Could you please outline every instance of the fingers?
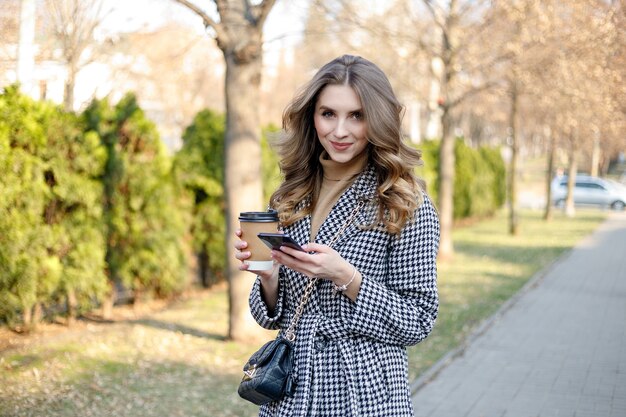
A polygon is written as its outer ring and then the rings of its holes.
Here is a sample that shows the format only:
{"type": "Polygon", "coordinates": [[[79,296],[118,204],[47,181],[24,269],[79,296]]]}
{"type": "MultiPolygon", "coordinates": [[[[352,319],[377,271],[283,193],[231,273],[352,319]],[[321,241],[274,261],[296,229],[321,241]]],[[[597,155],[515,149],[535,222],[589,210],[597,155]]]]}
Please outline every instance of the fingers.
{"type": "Polygon", "coordinates": [[[244,260],[248,259],[251,255],[252,254],[248,251],[236,251],[235,254],[235,258],[243,262],[244,260]]]}
{"type": "Polygon", "coordinates": [[[328,251],[328,249],[330,249],[327,245],[323,245],[315,243],[308,243],[302,246],[303,249],[308,252],[315,252],[324,253],[328,251]]]}
{"type": "MultiPolygon", "coordinates": [[[[248,246],[247,242],[242,240],[241,241],[242,232],[240,228],[235,231],[235,235],[241,240],[236,241],[234,245],[235,249],[238,251],[242,251],[242,250],[247,248],[248,246]]],[[[240,259],[237,255],[236,253],[237,260],[238,259],[240,259]]]]}
{"type": "Polygon", "coordinates": [[[286,265],[288,265],[283,262],[287,259],[289,259],[289,255],[288,255],[284,252],[275,250],[271,250],[271,258],[280,264],[286,265]]]}
{"type": "Polygon", "coordinates": [[[287,246],[281,246],[279,251],[274,251],[277,252],[281,252],[298,259],[304,259],[304,255],[307,255],[307,253],[287,246]]]}
{"type": "Polygon", "coordinates": [[[238,268],[239,270],[243,271],[247,271],[249,269],[249,265],[246,263],[242,261],[238,268]]]}
{"type": "Polygon", "coordinates": [[[235,256],[238,260],[242,261],[249,258],[252,254],[248,251],[244,250],[248,247],[247,242],[240,240],[236,242],[234,246],[236,250],[235,252],[235,256]]]}
{"type": "MultiPolygon", "coordinates": [[[[283,265],[293,270],[301,273],[309,277],[313,276],[312,271],[311,264],[305,260],[301,260],[291,255],[286,253],[289,248],[283,252],[284,251],[273,250],[271,253],[272,259],[274,259],[278,264],[283,265]]],[[[296,256],[300,256],[302,255],[309,256],[313,256],[300,251],[295,250],[291,249],[292,251],[297,252],[296,256]]]]}
{"type": "Polygon", "coordinates": [[[304,252],[287,247],[281,247],[281,251],[272,251],[272,257],[278,262],[309,277],[315,276],[325,278],[340,276],[345,273],[346,265],[351,269],[350,264],[342,258],[340,254],[328,246],[312,243],[303,246],[304,252]]]}
{"type": "Polygon", "coordinates": [[[272,250],[271,255],[272,259],[281,264],[291,268],[296,268],[296,270],[301,269],[296,267],[298,263],[302,263],[304,256],[310,256],[306,253],[287,247],[281,247],[281,250],[272,250]]]}
{"type": "MultiPolygon", "coordinates": [[[[234,246],[236,250],[235,253],[235,258],[242,262],[238,269],[243,270],[247,270],[249,266],[245,263],[243,261],[249,258],[252,254],[248,251],[244,251],[248,246],[247,241],[239,240],[235,242],[234,246]]],[[[235,235],[241,240],[242,233],[241,229],[235,230],[235,235]]]]}
{"type": "Polygon", "coordinates": [[[312,277],[321,269],[321,264],[324,262],[318,254],[312,254],[284,246],[279,250],[274,250],[271,252],[272,258],[280,264],[284,265],[307,276],[312,277]]]}

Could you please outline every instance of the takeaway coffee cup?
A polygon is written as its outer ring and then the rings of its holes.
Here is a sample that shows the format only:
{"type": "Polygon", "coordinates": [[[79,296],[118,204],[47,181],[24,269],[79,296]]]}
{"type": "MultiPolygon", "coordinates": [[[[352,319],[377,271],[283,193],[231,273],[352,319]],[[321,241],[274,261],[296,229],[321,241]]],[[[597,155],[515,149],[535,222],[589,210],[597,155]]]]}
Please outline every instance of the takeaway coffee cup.
{"type": "Polygon", "coordinates": [[[267,232],[276,233],[278,228],[278,213],[273,210],[265,212],[242,212],[239,216],[240,225],[242,232],[241,239],[247,242],[248,246],[247,250],[251,252],[251,256],[244,262],[249,265],[248,271],[261,271],[273,269],[273,261],[271,258],[270,249],[258,238],[257,234],[261,232],[267,232]]]}

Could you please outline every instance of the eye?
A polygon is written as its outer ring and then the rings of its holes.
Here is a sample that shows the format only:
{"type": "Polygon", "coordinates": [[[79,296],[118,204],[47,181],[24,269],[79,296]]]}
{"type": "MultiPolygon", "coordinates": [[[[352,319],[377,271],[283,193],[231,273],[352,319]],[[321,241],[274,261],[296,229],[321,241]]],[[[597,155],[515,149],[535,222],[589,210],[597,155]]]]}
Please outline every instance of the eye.
{"type": "Polygon", "coordinates": [[[334,113],[332,111],[328,110],[324,110],[322,113],[322,117],[327,118],[333,117],[334,115],[334,113]]]}
{"type": "Polygon", "coordinates": [[[362,112],[358,111],[353,113],[352,112],[352,117],[357,120],[363,120],[364,118],[364,116],[362,112]]]}

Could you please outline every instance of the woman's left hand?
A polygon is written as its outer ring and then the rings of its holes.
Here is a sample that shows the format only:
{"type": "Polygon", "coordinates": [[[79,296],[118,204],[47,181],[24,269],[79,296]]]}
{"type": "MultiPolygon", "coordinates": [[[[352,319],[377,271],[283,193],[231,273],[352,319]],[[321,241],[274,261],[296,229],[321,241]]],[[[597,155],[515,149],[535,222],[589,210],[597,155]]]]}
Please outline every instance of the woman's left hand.
{"type": "Polygon", "coordinates": [[[280,251],[272,250],[272,256],[277,262],[286,266],[311,278],[317,277],[333,281],[337,285],[341,285],[349,281],[354,271],[354,267],[347,261],[336,251],[328,246],[314,243],[303,245],[304,252],[287,247],[281,247],[280,251]]]}
{"type": "Polygon", "coordinates": [[[344,260],[338,252],[328,246],[312,243],[301,246],[305,252],[282,246],[280,251],[272,251],[272,258],[284,265],[311,278],[316,277],[332,280],[336,277],[339,280],[349,278],[352,272],[352,268],[351,264],[344,260]]]}

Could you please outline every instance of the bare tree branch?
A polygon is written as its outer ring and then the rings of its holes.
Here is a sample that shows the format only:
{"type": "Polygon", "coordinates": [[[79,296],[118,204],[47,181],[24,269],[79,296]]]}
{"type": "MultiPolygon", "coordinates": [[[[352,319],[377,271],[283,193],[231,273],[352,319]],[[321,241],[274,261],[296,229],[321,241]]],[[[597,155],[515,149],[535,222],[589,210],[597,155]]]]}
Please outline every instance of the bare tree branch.
{"type": "Polygon", "coordinates": [[[74,88],[77,74],[86,66],[98,59],[105,50],[106,46],[95,41],[94,34],[103,21],[106,15],[112,11],[103,14],[103,0],[46,0],[45,5],[46,18],[50,23],[50,27],[53,36],[47,36],[46,39],[50,53],[59,46],[62,53],[62,58],[67,70],[67,77],[65,81],[64,104],[69,111],[74,108],[74,88]]]}
{"type": "Polygon", "coordinates": [[[504,52],[506,53],[499,54],[488,60],[477,61],[477,65],[471,66],[465,66],[464,72],[471,74],[486,74],[492,68],[497,64],[504,62],[510,61],[514,58],[514,54],[510,52],[504,52]]]}
{"type": "MultiPolygon", "coordinates": [[[[222,24],[217,22],[213,19],[202,9],[193,3],[187,0],[173,0],[180,4],[185,6],[202,18],[205,28],[212,28],[215,32],[217,39],[224,40],[227,36],[226,32],[222,24]]],[[[216,2],[219,9],[219,6],[217,0],[216,2]]]]}
{"type": "Polygon", "coordinates": [[[262,27],[264,24],[268,16],[274,5],[276,0],[265,0],[260,3],[256,5],[250,7],[252,14],[255,20],[256,27],[262,27]]]}
{"type": "Polygon", "coordinates": [[[474,25],[472,33],[466,33],[459,42],[457,48],[460,49],[465,49],[471,44],[475,42],[478,37],[482,35],[485,31],[491,27],[495,20],[495,15],[491,13],[486,16],[480,25],[474,25]]]}
{"type": "Polygon", "coordinates": [[[479,86],[472,88],[466,91],[461,94],[455,99],[451,100],[448,104],[448,108],[453,108],[469,99],[471,97],[477,94],[492,88],[498,85],[499,83],[495,81],[489,81],[479,86]]]}
{"type": "Polygon", "coordinates": [[[433,0],[422,0],[425,5],[432,16],[434,24],[442,30],[446,29],[445,28],[445,21],[442,20],[441,15],[438,11],[436,5],[431,1],[433,0]]]}

